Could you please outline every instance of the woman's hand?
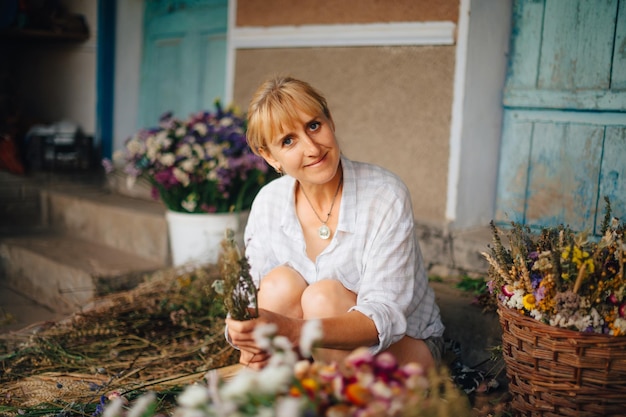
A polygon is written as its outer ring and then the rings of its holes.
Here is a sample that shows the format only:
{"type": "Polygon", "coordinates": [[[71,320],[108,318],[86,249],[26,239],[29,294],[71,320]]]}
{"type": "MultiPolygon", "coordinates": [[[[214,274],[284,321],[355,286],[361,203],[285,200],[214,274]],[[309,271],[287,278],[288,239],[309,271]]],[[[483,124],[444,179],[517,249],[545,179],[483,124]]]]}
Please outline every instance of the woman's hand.
{"type": "Polygon", "coordinates": [[[259,348],[254,338],[254,329],[260,325],[272,323],[278,327],[277,334],[287,337],[290,341],[293,347],[297,348],[299,340],[302,321],[263,309],[259,309],[259,316],[254,319],[243,321],[238,321],[228,317],[226,321],[230,338],[233,344],[239,348],[241,352],[240,363],[255,369],[260,369],[266,365],[270,354],[259,348]]]}

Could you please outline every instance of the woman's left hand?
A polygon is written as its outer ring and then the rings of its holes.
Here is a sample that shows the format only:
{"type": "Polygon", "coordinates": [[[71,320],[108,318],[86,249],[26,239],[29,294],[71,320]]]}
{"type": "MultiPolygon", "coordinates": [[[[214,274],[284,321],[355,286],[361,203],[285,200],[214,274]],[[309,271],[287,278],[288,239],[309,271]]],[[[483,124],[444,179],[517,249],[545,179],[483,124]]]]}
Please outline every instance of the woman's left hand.
{"type": "Polygon", "coordinates": [[[301,320],[294,319],[286,316],[263,309],[259,309],[259,316],[254,319],[243,321],[238,321],[227,317],[226,322],[228,326],[229,335],[233,344],[242,350],[252,353],[254,355],[258,355],[265,352],[259,348],[254,338],[254,329],[260,325],[272,323],[278,327],[277,334],[287,337],[295,349],[298,345],[300,333],[301,320]]]}

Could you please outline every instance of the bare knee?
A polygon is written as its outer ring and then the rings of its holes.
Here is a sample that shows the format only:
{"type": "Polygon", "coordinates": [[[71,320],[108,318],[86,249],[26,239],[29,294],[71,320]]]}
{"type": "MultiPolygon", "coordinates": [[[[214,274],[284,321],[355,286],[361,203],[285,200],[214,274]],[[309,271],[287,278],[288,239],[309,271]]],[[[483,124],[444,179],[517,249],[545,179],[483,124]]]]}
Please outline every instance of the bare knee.
{"type": "Polygon", "coordinates": [[[292,317],[302,317],[300,301],[303,291],[307,288],[307,284],[303,277],[295,270],[287,266],[279,266],[270,271],[266,276],[261,279],[258,295],[258,301],[259,307],[265,309],[292,317]]]}
{"type": "Polygon", "coordinates": [[[356,304],[356,294],[345,288],[339,281],[330,279],[325,279],[310,285],[303,291],[301,303],[304,318],[320,318],[336,316],[345,313],[356,304]]]}

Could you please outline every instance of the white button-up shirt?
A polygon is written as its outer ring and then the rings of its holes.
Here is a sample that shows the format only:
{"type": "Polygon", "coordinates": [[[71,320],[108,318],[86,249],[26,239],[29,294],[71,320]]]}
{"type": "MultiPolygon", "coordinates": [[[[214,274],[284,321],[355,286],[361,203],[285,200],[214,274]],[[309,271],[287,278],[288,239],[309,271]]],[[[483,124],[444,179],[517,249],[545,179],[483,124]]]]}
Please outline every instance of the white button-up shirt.
{"type": "Polygon", "coordinates": [[[412,204],[407,187],[395,174],[375,165],[352,161],[342,156],[343,188],[337,227],[330,243],[314,262],[307,256],[304,237],[295,209],[295,178],[284,176],[269,183],[259,192],[252,206],[245,232],[246,254],[250,264],[252,277],[256,282],[277,266],[288,265],[298,271],[309,284],[324,279],[337,279],[348,289],[357,294],[357,304],[352,309],[360,312],[373,320],[378,331],[379,343],[371,348],[374,353],[385,349],[402,338],[405,334],[418,339],[442,335],[444,330],[434,293],[428,282],[421,253],[415,232],[412,204]]]}

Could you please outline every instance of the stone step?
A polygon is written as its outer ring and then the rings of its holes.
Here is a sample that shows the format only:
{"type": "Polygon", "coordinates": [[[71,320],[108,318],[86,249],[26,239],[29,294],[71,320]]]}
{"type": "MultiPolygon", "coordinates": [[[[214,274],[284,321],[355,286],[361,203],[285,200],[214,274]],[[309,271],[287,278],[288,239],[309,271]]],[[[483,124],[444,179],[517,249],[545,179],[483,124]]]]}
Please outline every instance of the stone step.
{"type": "Polygon", "coordinates": [[[38,303],[49,307],[56,312],[69,313],[77,311],[95,297],[136,286],[142,279],[145,273],[165,267],[165,263],[137,256],[124,251],[78,238],[74,236],[55,233],[34,233],[18,237],[5,237],[0,240],[0,273],[4,284],[29,297],[38,303]]]}
{"type": "Polygon", "coordinates": [[[42,190],[43,217],[46,224],[53,229],[86,241],[108,246],[144,258],[164,263],[170,263],[170,256],[167,225],[164,206],[159,202],[133,198],[111,193],[99,187],[73,189],[69,187],[47,188],[42,190]]]}
{"type": "Polygon", "coordinates": [[[16,233],[24,229],[37,227],[41,227],[40,204],[39,189],[33,186],[32,182],[24,177],[2,171],[0,171],[0,234],[5,234],[16,233]]]}

